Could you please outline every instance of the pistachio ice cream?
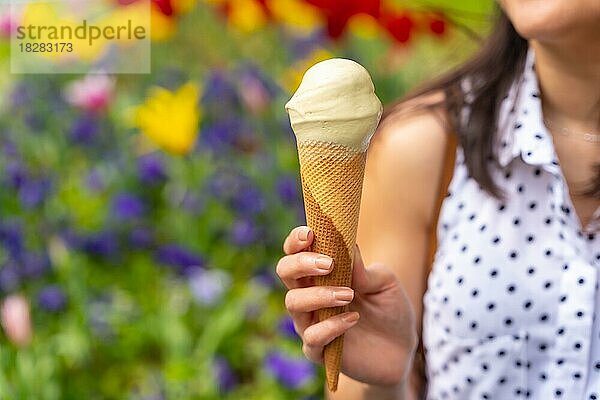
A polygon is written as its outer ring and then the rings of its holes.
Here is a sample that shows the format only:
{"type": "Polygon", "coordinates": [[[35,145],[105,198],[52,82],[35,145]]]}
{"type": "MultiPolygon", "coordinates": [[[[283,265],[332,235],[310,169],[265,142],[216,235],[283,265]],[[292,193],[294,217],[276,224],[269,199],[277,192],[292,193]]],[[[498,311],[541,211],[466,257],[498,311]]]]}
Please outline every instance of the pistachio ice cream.
{"type": "Polygon", "coordinates": [[[374,85],[368,72],[359,64],[349,59],[334,58],[316,64],[306,72],[298,89],[285,107],[289,114],[291,125],[299,142],[311,140],[325,142],[333,142],[362,151],[366,150],[370,139],[377,125],[382,113],[382,105],[374,91],[374,85]]]}

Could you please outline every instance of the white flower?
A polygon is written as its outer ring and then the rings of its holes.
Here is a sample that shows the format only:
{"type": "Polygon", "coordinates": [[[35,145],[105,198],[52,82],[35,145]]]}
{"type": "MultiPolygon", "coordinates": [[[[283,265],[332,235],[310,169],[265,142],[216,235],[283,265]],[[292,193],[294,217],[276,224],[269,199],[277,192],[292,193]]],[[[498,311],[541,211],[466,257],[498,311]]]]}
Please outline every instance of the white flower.
{"type": "Polygon", "coordinates": [[[215,269],[211,270],[202,269],[192,275],[189,280],[190,289],[195,300],[200,304],[210,306],[218,303],[222,298],[231,285],[231,276],[225,271],[215,269]]]}
{"type": "Polygon", "coordinates": [[[67,102],[76,107],[89,111],[99,111],[104,109],[108,106],[114,95],[115,87],[115,79],[105,74],[90,74],[81,79],[71,82],[66,88],[64,94],[67,102]]]}

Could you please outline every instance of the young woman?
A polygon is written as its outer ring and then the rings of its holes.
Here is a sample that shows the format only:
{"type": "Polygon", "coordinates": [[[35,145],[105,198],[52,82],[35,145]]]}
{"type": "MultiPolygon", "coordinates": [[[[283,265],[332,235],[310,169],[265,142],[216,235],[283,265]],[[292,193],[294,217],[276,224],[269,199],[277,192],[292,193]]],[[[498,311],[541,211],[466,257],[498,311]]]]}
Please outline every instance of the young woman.
{"type": "Polygon", "coordinates": [[[345,332],[345,344],[339,390],[328,397],[338,399],[600,399],[600,321],[595,314],[600,301],[597,270],[600,266],[600,5],[597,0],[500,0],[496,29],[477,55],[457,70],[435,82],[389,111],[374,137],[369,150],[362,202],[352,287],[314,287],[312,277],[329,273],[332,261],[326,256],[307,252],[314,235],[307,227],[294,228],[284,242],[285,255],[278,263],[277,272],[289,290],[285,302],[302,339],[305,356],[320,363],[324,345],[345,332]],[[438,190],[442,182],[445,148],[451,137],[457,138],[456,158],[448,191],[436,220],[438,190]],[[317,323],[314,310],[349,303],[350,312],[317,323]],[[433,265],[427,265],[430,230],[437,229],[437,246],[433,265]]]}

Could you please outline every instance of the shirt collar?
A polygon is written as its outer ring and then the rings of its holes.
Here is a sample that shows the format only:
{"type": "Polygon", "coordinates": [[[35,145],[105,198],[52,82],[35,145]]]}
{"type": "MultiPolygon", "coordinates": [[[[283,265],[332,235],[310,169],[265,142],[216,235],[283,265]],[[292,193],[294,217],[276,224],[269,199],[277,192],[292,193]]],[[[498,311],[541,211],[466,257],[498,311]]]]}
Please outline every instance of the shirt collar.
{"type": "Polygon", "coordinates": [[[508,95],[501,103],[498,121],[498,139],[499,147],[498,160],[501,166],[505,167],[515,158],[520,155],[524,162],[531,165],[538,165],[554,174],[560,174],[558,160],[551,136],[544,124],[543,119],[539,85],[535,70],[535,57],[534,50],[530,47],[527,52],[523,72],[511,85],[508,95]]]}

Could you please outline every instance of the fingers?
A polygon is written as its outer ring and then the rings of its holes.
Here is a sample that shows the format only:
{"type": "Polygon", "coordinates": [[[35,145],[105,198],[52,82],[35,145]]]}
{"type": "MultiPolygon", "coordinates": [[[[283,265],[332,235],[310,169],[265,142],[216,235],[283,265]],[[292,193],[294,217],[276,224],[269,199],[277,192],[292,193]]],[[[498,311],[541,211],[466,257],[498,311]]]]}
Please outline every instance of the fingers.
{"type": "Polygon", "coordinates": [[[276,267],[276,272],[284,284],[289,288],[299,287],[296,281],[302,278],[312,276],[326,275],[330,273],[333,262],[332,258],[322,254],[307,252],[303,252],[285,256],[280,259],[276,267]]]}
{"type": "Polygon", "coordinates": [[[323,321],[310,326],[303,332],[303,346],[302,350],[307,358],[312,361],[318,363],[322,362],[323,358],[323,347],[355,325],[359,319],[359,314],[356,312],[350,312],[331,317],[323,321]]]}
{"type": "Polygon", "coordinates": [[[345,287],[317,286],[303,288],[291,289],[286,293],[285,302],[286,307],[293,319],[296,332],[302,337],[304,330],[313,323],[314,311],[319,309],[347,305],[354,299],[354,292],[351,288],[345,287]]]}
{"type": "Polygon", "coordinates": [[[304,288],[292,289],[287,292],[285,299],[285,303],[286,307],[290,313],[306,313],[318,310],[318,309],[348,305],[354,299],[354,291],[348,287],[314,286],[304,288]]]}
{"type": "Polygon", "coordinates": [[[294,228],[286,238],[283,245],[283,249],[286,255],[293,254],[299,252],[308,248],[311,244],[313,240],[314,236],[313,232],[306,226],[301,226],[294,228]]]}

